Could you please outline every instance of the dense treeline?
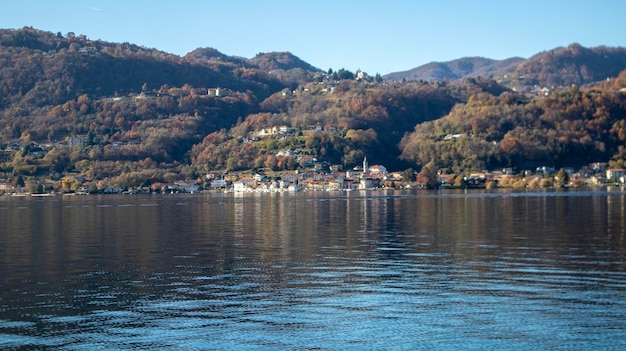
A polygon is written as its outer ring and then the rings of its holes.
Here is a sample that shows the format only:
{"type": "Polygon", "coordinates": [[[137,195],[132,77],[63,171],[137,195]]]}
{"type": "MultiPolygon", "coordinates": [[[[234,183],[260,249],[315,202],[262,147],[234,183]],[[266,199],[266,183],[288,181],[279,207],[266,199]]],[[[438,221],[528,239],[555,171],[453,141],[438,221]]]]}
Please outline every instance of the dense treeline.
{"type": "Polygon", "coordinates": [[[21,176],[58,179],[67,174],[80,174],[92,184],[134,186],[164,183],[180,178],[193,178],[210,170],[234,171],[254,169],[291,170],[321,162],[352,167],[361,163],[363,157],[394,170],[447,168],[460,173],[499,167],[514,167],[520,170],[543,165],[561,167],[610,160],[614,166],[623,167],[626,156],[625,92],[626,74],[592,87],[559,89],[544,97],[513,91],[493,80],[478,77],[456,82],[388,82],[344,70],[321,72],[288,53],[260,54],[251,59],[227,56],[212,48],[198,49],[182,57],[133,45],[93,41],[82,35],[41,32],[31,28],[0,31],[0,169],[0,178],[21,176]]]}

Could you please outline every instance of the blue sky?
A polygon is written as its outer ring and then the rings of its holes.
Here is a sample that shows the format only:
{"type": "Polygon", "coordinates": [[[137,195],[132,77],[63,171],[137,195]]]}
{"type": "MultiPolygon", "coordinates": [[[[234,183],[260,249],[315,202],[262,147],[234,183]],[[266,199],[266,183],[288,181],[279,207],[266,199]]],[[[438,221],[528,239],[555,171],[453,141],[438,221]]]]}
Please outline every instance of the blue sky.
{"type": "Polygon", "coordinates": [[[324,70],[344,68],[353,71],[360,69],[370,74],[403,71],[434,61],[447,61],[467,56],[479,56],[497,59],[519,56],[527,58],[537,53],[576,42],[584,46],[626,46],[626,1],[619,0],[569,1],[558,0],[490,1],[485,0],[403,1],[335,0],[299,1],[267,0],[263,1],[233,0],[176,1],[144,0],[127,1],[113,0],[18,1],[0,0],[0,28],[20,28],[26,26],[53,32],[84,34],[89,38],[113,42],[127,42],[181,55],[200,47],[213,47],[225,54],[250,58],[260,52],[289,51],[312,65],[324,70]]]}

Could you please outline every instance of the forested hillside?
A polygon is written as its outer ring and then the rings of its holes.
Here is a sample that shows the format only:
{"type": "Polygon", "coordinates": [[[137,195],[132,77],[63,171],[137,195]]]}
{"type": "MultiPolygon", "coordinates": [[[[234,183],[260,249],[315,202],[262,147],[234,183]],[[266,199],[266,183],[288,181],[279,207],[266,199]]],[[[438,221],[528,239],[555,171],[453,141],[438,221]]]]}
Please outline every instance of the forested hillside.
{"type": "Polygon", "coordinates": [[[587,49],[575,47],[554,50],[558,60],[532,59],[521,65],[510,75],[519,88],[522,72],[550,78],[553,72],[571,72],[575,66],[583,82],[609,73],[606,62],[612,71],[622,64],[621,74],[596,85],[571,87],[577,77],[562,74],[560,83],[568,87],[546,90],[510,88],[491,79],[478,77],[446,82],[411,81],[395,82],[344,69],[323,72],[289,53],[262,53],[251,59],[229,56],[211,48],[199,48],[182,57],[126,43],[95,42],[83,35],[52,33],[27,28],[0,31],[0,179],[25,178],[58,180],[70,174],[80,175],[89,186],[136,186],[187,178],[195,179],[207,172],[306,169],[319,162],[351,169],[366,157],[373,163],[384,164],[389,170],[420,169],[427,165],[460,173],[497,167],[532,168],[540,165],[577,166],[592,161],[612,161],[615,166],[624,165],[626,136],[626,72],[617,49],[587,49]],[[561,50],[567,50],[576,60],[567,60],[561,50]]]}
{"type": "MultiPolygon", "coordinates": [[[[406,132],[411,131],[416,124],[438,118],[446,114],[454,104],[464,99],[465,90],[461,87],[444,88],[428,84],[413,83],[400,85],[394,84],[376,84],[345,80],[338,83],[308,83],[294,92],[278,92],[259,104],[262,112],[250,115],[246,119],[230,130],[224,130],[209,135],[192,150],[192,159],[195,165],[207,165],[211,168],[247,169],[269,166],[276,169],[276,152],[286,149],[293,150],[299,154],[324,160],[330,163],[351,167],[361,162],[365,154],[372,160],[385,163],[395,168],[407,165],[399,159],[398,143],[406,132]],[[278,137],[254,141],[261,130],[284,126],[288,129],[278,137]]],[[[283,166],[277,168],[295,169],[296,163],[282,162],[283,166]]]]}
{"type": "Polygon", "coordinates": [[[623,167],[625,154],[626,130],[626,70],[618,78],[592,89],[570,88],[554,92],[546,97],[530,98],[509,92],[496,96],[488,94],[475,94],[465,103],[456,105],[445,118],[417,125],[414,131],[403,139],[401,145],[403,158],[422,165],[430,163],[437,168],[448,168],[458,172],[469,169],[493,169],[499,167],[513,167],[517,169],[532,169],[540,165],[559,167],[579,167],[589,163],[612,160],[614,167],[623,167]]]}
{"type": "Polygon", "coordinates": [[[190,60],[156,50],[139,47],[128,43],[110,43],[89,40],[86,36],[70,33],[65,36],[25,28],[17,31],[7,30],[0,31],[0,77],[2,81],[2,108],[21,106],[26,108],[60,104],[84,94],[96,97],[120,95],[170,87],[181,87],[186,84],[196,87],[223,87],[238,91],[249,92],[262,99],[283,86],[280,82],[255,66],[208,60],[190,60]]]}

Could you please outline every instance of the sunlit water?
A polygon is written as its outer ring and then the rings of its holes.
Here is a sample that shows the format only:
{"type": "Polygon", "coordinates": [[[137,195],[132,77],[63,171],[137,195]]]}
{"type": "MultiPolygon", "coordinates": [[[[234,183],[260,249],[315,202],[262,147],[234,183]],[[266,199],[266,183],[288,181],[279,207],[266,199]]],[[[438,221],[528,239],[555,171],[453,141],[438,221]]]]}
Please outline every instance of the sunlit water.
{"type": "Polygon", "coordinates": [[[607,192],[414,192],[354,192],[350,193],[142,195],[33,198],[0,197],[0,349],[101,350],[364,350],[626,350],[626,193],[619,190],[607,192]]]}

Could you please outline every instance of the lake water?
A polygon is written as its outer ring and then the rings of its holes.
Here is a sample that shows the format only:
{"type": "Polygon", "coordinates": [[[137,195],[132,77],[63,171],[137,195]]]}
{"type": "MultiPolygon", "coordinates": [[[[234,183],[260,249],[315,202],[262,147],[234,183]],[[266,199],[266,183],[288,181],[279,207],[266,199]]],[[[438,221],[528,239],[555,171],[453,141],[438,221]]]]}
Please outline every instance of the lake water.
{"type": "Polygon", "coordinates": [[[83,196],[36,198],[0,197],[0,349],[19,350],[382,350],[626,350],[626,191],[562,191],[532,192],[490,191],[304,193],[83,196]]]}

